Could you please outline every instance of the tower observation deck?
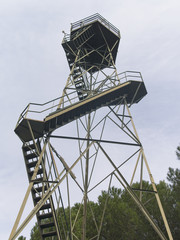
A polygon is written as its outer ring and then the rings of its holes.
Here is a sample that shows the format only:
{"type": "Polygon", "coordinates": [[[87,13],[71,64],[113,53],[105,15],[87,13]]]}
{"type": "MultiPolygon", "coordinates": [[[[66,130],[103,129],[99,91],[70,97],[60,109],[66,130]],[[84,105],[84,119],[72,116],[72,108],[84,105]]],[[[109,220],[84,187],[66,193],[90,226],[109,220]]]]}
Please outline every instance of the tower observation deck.
{"type": "Polygon", "coordinates": [[[118,48],[120,40],[120,31],[114,26],[104,18],[98,14],[92,16],[81,20],[72,24],[71,26],[71,30],[70,34],[65,34],[62,45],[66,53],[67,58],[70,68],[72,68],[76,58],[79,49],[81,49],[79,59],[77,65],[87,71],[91,72],[95,72],[101,69],[112,66],[116,59],[117,53],[118,48]]]}
{"type": "Polygon", "coordinates": [[[42,104],[30,102],[21,114],[15,128],[15,132],[23,143],[22,149],[29,182],[29,185],[10,236],[8,240],[14,240],[36,214],[41,240],[104,239],[104,228],[103,221],[107,204],[106,200],[99,225],[91,211],[93,218],[95,233],[88,233],[87,217],[89,209],[88,205],[90,200],[89,193],[98,188],[102,191],[101,184],[108,180],[108,193],[113,181],[120,183],[129,194],[161,239],[167,239],[164,233],[157,225],[152,216],[145,207],[142,201],[142,192],[148,194],[149,190],[143,189],[143,160],[146,165],[152,186],[151,194],[155,194],[169,239],[173,239],[162,207],[152,175],[147,164],[143,149],[135,128],[129,108],[140,101],[147,93],[145,85],[140,72],[132,71],[126,71],[119,74],[116,68],[116,59],[121,36],[118,29],[98,13],[76,22],[72,23],[69,34],[64,33],[62,44],[69,67],[70,72],[61,96],[57,98],[42,104]],[[137,161],[130,183],[126,180],[121,171],[121,166],[133,160],[137,161]],[[141,158],[140,197],[135,194],[132,185],[139,161],[141,158]],[[34,208],[19,226],[30,192],[33,198],[34,208]],[[80,207],[74,219],[71,213],[71,196],[79,196],[80,207]],[[113,154],[113,149],[108,153],[107,145],[114,144],[125,147],[123,156],[123,150],[117,150],[121,154],[113,154]],[[117,162],[112,159],[116,156],[126,159],[117,162]],[[76,231],[76,223],[82,226],[81,231],[76,231]],[[76,135],[68,135],[76,129],[76,135]],[[138,149],[132,154],[132,146],[138,149]],[[101,169],[95,167],[100,162],[101,169]],[[104,130],[113,129],[110,133],[104,130]],[[65,148],[65,141],[69,142],[65,148]],[[62,136],[62,132],[67,133],[62,136]],[[57,142],[61,140],[61,145],[57,142]]]}

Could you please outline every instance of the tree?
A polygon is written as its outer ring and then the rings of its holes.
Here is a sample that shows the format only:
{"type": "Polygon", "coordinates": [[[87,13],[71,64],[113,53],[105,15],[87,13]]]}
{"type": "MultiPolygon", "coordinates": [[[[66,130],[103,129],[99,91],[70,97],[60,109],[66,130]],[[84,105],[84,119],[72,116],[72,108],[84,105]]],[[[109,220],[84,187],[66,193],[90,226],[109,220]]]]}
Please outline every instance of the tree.
{"type": "Polygon", "coordinates": [[[178,146],[176,150],[176,154],[179,161],[180,159],[180,146],[178,146]]]}
{"type": "MultiPolygon", "coordinates": [[[[88,202],[87,209],[87,239],[93,239],[93,237],[97,235],[97,229],[102,226],[99,240],[106,240],[110,239],[117,240],[132,240],[136,239],[141,240],[147,240],[151,239],[155,240],[159,240],[159,236],[155,232],[150,223],[146,219],[126,190],[124,190],[113,187],[108,191],[102,191],[96,203],[92,202],[88,202]],[[104,212],[104,220],[101,226],[101,220],[104,212]]],[[[178,240],[180,235],[180,170],[178,169],[169,168],[167,175],[168,183],[161,181],[156,185],[162,203],[174,240],[178,240]]],[[[73,232],[78,239],[81,239],[82,231],[83,205],[77,202],[73,207],[64,209],[60,208],[58,211],[58,221],[62,237],[62,240],[66,240],[66,235],[69,230],[70,224],[69,216],[71,215],[73,232]]],[[[143,185],[142,202],[154,220],[166,236],[166,231],[152,187],[150,183],[146,181],[143,181],[143,185]]],[[[31,240],[41,240],[39,232],[38,225],[36,224],[31,231],[31,240]]],[[[132,188],[137,196],[140,196],[140,183],[133,183],[132,188]]],[[[18,240],[26,240],[22,238],[18,240]]]]}
{"type": "Polygon", "coordinates": [[[135,209],[130,207],[128,201],[130,200],[129,197],[124,190],[118,189],[114,187],[112,187],[109,192],[109,195],[107,192],[103,191],[101,195],[99,196],[98,200],[99,208],[99,212],[102,212],[107,196],[108,198],[107,209],[106,209],[101,235],[104,239],[122,240],[127,239],[131,240],[136,239],[137,235],[137,226],[139,223],[139,218],[137,213],[135,209]],[[126,201],[124,201],[124,198],[126,198],[126,201]]]}
{"type": "Polygon", "coordinates": [[[169,168],[168,175],[167,173],[167,178],[170,183],[170,185],[169,183],[171,189],[173,201],[171,205],[172,206],[171,219],[171,228],[173,231],[173,233],[174,239],[178,239],[180,235],[180,169],[177,169],[169,168]]]}
{"type": "MultiPolygon", "coordinates": [[[[87,239],[91,239],[98,234],[96,227],[101,225],[101,218],[103,214],[105,204],[107,203],[107,205],[104,216],[100,237],[101,240],[106,240],[110,239],[117,240],[133,240],[138,238],[138,240],[147,240],[151,239],[155,240],[159,240],[159,236],[155,232],[150,223],[146,220],[144,216],[127,192],[127,191],[113,187],[108,191],[104,191],[99,195],[97,203],[91,202],[88,203],[87,226],[87,239]]],[[[180,222],[180,218],[178,218],[177,211],[175,211],[173,205],[175,201],[172,192],[172,188],[164,181],[160,181],[157,187],[168,221],[169,219],[170,226],[173,230],[173,235],[177,236],[178,232],[177,228],[179,224],[174,221],[175,220],[174,216],[176,215],[176,221],[180,222]]],[[[162,218],[160,214],[154,194],[152,192],[152,188],[149,182],[143,181],[143,189],[147,189],[147,192],[143,192],[142,197],[142,202],[150,213],[153,218],[166,236],[166,232],[162,218]]],[[[81,239],[82,227],[83,205],[77,203],[71,208],[72,226],[74,226],[73,232],[78,239],[81,239]],[[75,218],[77,223],[74,225],[75,218]],[[76,218],[77,213],[79,213],[78,217],[76,218]]],[[[59,209],[58,221],[62,232],[64,228],[66,233],[69,225],[69,208],[65,208],[65,213],[67,217],[65,222],[63,216],[63,209],[59,209]]],[[[40,240],[40,238],[37,223],[31,231],[31,240],[40,240]]],[[[131,187],[134,189],[139,189],[141,184],[136,183],[131,187]]],[[[62,239],[66,239],[61,231],[62,239]]],[[[139,196],[139,191],[136,191],[137,196],[139,196]]]]}
{"type": "Polygon", "coordinates": [[[41,240],[41,238],[39,228],[37,223],[35,223],[35,225],[32,229],[30,235],[30,240],[41,240]]]}
{"type": "Polygon", "coordinates": [[[17,239],[20,240],[26,240],[26,237],[21,236],[17,239]]]}
{"type": "Polygon", "coordinates": [[[180,169],[177,169],[169,168],[168,175],[167,173],[167,178],[170,183],[170,186],[173,192],[175,199],[175,200],[180,202],[180,169]]]}

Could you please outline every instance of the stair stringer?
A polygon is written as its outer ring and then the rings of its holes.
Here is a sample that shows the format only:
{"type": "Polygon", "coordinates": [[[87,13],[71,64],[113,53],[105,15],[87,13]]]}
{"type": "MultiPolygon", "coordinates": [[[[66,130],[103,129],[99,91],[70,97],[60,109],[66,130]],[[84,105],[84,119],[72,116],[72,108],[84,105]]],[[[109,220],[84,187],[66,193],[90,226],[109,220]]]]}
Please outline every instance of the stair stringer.
{"type": "MultiPolygon", "coordinates": [[[[60,240],[60,232],[58,226],[55,209],[52,196],[50,196],[36,214],[36,215],[41,237],[42,240],[46,240],[50,237],[56,236],[58,240],[59,238],[60,240]]],[[[31,182],[31,178],[34,172],[41,150],[40,140],[38,139],[37,138],[35,145],[32,141],[24,143],[22,147],[23,154],[26,168],[29,182],[31,182]]],[[[34,205],[35,207],[43,195],[49,187],[49,185],[46,170],[43,165],[44,161],[42,158],[42,162],[39,167],[36,178],[33,182],[33,186],[31,190],[31,193],[34,205]]]]}

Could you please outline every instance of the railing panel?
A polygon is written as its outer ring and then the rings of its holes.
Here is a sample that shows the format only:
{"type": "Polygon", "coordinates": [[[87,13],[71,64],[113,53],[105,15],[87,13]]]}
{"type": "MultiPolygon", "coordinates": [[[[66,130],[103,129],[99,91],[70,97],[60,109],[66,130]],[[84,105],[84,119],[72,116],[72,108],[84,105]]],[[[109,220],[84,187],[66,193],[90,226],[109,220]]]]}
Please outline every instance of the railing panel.
{"type": "Polygon", "coordinates": [[[117,28],[104,18],[99,14],[97,14],[99,13],[95,14],[89,17],[83,19],[71,24],[71,32],[76,30],[77,29],[86,25],[92,23],[96,21],[98,21],[104,25],[110,30],[120,37],[120,32],[118,28],[117,28]]]}
{"type": "MultiPolygon", "coordinates": [[[[19,118],[16,126],[25,118],[35,119],[38,120],[43,121],[43,119],[49,115],[57,110],[59,105],[60,100],[63,98],[63,105],[62,107],[63,109],[79,101],[76,91],[72,90],[72,92],[68,94],[68,98],[66,95],[63,97],[59,97],[47,102],[43,103],[44,104],[33,103],[29,103],[25,109],[24,109],[19,118]]],[[[91,96],[107,90],[123,83],[129,81],[143,81],[142,76],[140,72],[132,71],[121,72],[118,76],[113,76],[109,79],[96,82],[94,84],[92,88],[93,89],[92,94],[91,96]]]]}

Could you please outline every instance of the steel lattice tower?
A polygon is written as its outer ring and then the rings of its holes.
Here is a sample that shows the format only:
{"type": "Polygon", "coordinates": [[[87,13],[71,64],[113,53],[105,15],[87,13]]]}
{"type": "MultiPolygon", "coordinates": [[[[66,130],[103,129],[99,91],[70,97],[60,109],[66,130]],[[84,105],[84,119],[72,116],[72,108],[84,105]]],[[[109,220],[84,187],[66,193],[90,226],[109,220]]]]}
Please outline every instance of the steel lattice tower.
{"type": "Polygon", "coordinates": [[[64,49],[70,69],[70,73],[61,97],[42,104],[29,104],[21,114],[15,129],[16,133],[23,143],[22,149],[29,182],[29,185],[10,236],[10,240],[14,240],[36,214],[42,240],[56,239],[60,240],[75,239],[87,239],[88,226],[87,225],[87,218],[90,211],[97,234],[90,239],[102,239],[101,232],[108,202],[106,198],[100,222],[96,221],[93,211],[89,204],[99,189],[102,190],[105,186],[108,193],[113,183],[125,188],[137,206],[152,226],[161,239],[168,239],[147,210],[143,202],[143,194],[149,193],[156,198],[164,224],[169,239],[173,239],[166,218],[154,181],[130,112],[130,107],[140,101],[147,93],[142,77],[140,72],[129,71],[118,74],[115,63],[120,39],[120,31],[98,13],[72,24],[70,34],[64,34],[62,45],[64,49]],[[20,222],[30,191],[32,195],[34,207],[26,218],[20,222]],[[145,169],[152,185],[152,191],[143,188],[143,180],[145,169]],[[71,215],[71,205],[73,201],[80,201],[79,209],[75,217],[71,215]],[[132,185],[139,171],[140,189],[133,189],[132,185]],[[79,217],[81,220],[82,230],[79,238],[75,230],[79,217]]]}

